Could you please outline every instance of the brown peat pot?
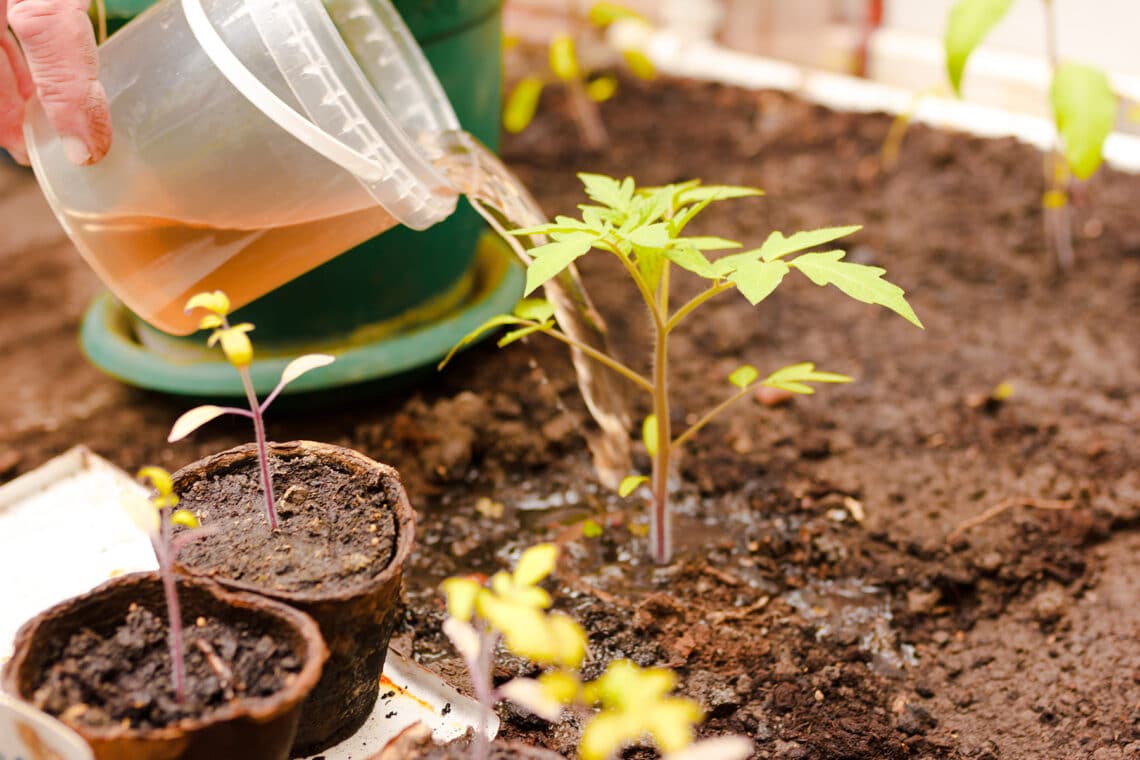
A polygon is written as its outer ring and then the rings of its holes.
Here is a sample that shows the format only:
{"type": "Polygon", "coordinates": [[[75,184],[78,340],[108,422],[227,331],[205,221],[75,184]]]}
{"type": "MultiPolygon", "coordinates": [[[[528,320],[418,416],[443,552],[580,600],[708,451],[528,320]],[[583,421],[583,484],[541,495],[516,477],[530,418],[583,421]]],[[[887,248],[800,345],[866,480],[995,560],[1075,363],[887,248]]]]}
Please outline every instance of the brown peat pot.
{"type": "Polygon", "coordinates": [[[352,735],[367,719],[376,702],[388,645],[398,617],[403,568],[414,543],[414,514],[397,471],[350,449],[308,441],[269,444],[279,524],[277,532],[269,529],[260,485],[256,446],[249,444],[213,455],[180,469],[172,478],[183,507],[195,512],[203,524],[220,527],[218,534],[184,548],[175,567],[179,572],[208,577],[233,590],[261,594],[304,611],[316,620],[331,653],[320,682],[304,703],[293,751],[294,756],[314,755],[352,735]]]}
{"type": "MultiPolygon", "coordinates": [[[[251,632],[255,641],[267,637],[288,652],[298,670],[284,677],[282,687],[267,696],[239,696],[197,717],[184,718],[158,728],[131,727],[119,721],[97,727],[64,712],[62,718],[92,747],[96,760],[219,760],[226,757],[245,760],[284,760],[289,757],[303,699],[318,682],[327,652],[314,620],[284,604],[253,595],[228,592],[215,583],[183,577],[177,583],[184,627],[191,632],[200,621],[215,620],[230,629],[251,632]]],[[[117,632],[134,609],[143,608],[166,624],[165,599],[158,573],[137,573],[116,578],[85,594],[60,603],[27,622],[17,635],[13,656],[4,668],[2,682],[6,692],[35,705],[37,690],[65,654],[64,649],[73,636],[89,631],[119,645],[117,632]]],[[[79,712],[103,707],[96,704],[76,704],[70,708],[79,712]]],[[[187,693],[195,687],[188,674],[187,693]]],[[[160,699],[161,695],[147,695],[147,699],[160,699]]],[[[165,652],[165,632],[160,645],[165,652]]]]}

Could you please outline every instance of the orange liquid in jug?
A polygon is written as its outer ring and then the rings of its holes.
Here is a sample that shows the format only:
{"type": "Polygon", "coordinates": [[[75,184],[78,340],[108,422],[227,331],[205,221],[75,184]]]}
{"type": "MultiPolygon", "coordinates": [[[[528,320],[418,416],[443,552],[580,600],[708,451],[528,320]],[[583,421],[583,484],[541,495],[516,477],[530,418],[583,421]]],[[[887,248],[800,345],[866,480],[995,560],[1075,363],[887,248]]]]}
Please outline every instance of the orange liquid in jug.
{"type": "Polygon", "coordinates": [[[370,207],[359,211],[285,226],[249,229],[223,229],[160,218],[132,216],[67,216],[66,224],[89,262],[104,282],[115,284],[115,295],[149,323],[175,335],[186,335],[196,330],[200,314],[188,315],[184,312],[185,301],[198,292],[219,289],[227,293],[236,309],[399,223],[381,207],[370,207]]]}

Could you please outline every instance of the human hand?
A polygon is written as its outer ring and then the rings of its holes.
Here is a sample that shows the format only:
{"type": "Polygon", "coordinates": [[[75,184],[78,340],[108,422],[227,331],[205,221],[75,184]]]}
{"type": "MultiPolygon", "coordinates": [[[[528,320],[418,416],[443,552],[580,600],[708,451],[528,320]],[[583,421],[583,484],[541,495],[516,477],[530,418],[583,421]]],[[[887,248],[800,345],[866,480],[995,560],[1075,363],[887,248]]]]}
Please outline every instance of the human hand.
{"type": "Polygon", "coordinates": [[[95,37],[87,12],[88,0],[0,0],[0,21],[5,20],[10,30],[0,24],[0,145],[18,161],[27,164],[28,158],[22,130],[26,101],[37,94],[48,120],[59,134],[68,159],[77,164],[90,164],[101,159],[110,147],[111,131],[109,108],[105,92],[97,77],[98,64],[95,37]]]}

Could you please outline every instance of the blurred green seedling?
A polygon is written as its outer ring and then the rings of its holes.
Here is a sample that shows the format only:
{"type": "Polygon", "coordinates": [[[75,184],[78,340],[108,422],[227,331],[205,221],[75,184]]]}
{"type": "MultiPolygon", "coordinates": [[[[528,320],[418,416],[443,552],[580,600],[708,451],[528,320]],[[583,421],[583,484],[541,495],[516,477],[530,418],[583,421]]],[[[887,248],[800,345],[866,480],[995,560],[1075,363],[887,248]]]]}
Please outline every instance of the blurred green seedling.
{"type": "MultiPolygon", "coordinates": [[[[567,89],[575,121],[586,146],[595,151],[608,145],[608,135],[596,105],[613,97],[618,89],[618,81],[613,75],[592,73],[581,61],[578,52],[578,41],[571,32],[562,32],[552,37],[547,48],[548,72],[528,75],[520,80],[504,99],[503,124],[507,132],[518,133],[526,129],[534,119],[543,91],[549,86],[557,84],[567,89]]],[[[585,18],[592,29],[602,31],[617,21],[630,21],[648,25],[648,21],[634,11],[614,3],[600,2],[592,5],[585,18]]],[[[629,71],[641,79],[653,79],[656,74],[655,68],[644,52],[630,47],[619,51],[629,71]]]]}
{"type": "MultiPolygon", "coordinates": [[[[1042,200],[1046,227],[1046,238],[1054,249],[1060,267],[1067,270],[1074,260],[1069,202],[1071,179],[1086,180],[1097,171],[1103,160],[1104,143],[1115,125],[1120,103],[1104,71],[1075,61],[1060,61],[1057,49],[1054,0],[1040,0],[1044,4],[1046,53],[1050,72],[1050,103],[1058,140],[1045,160],[1045,189],[1042,200]]],[[[1014,0],[958,0],[949,12],[944,37],[947,76],[955,94],[960,95],[967,65],[975,50],[1012,7],[1014,0]]]]}
{"type": "Polygon", "coordinates": [[[488,581],[473,577],[451,577],[440,586],[447,599],[448,616],[442,628],[466,663],[482,711],[473,754],[474,760],[488,760],[490,747],[486,731],[490,714],[497,702],[506,699],[551,722],[557,722],[570,706],[600,707],[583,728],[579,751],[582,760],[606,760],[617,756],[623,747],[647,738],[665,753],[666,760],[742,760],[751,754],[752,742],[735,735],[694,743],[694,726],[705,717],[695,701],[670,694],[676,684],[676,674],[664,668],[641,668],[627,659],[613,661],[596,681],[584,683],[578,671],[587,657],[587,638],[584,629],[565,613],[551,612],[552,598],[540,585],[553,571],[558,557],[557,546],[548,542],[524,550],[513,571],[499,571],[488,581]],[[518,677],[494,687],[492,677],[494,658],[499,645],[511,653],[548,669],[536,678],[518,677]]]}

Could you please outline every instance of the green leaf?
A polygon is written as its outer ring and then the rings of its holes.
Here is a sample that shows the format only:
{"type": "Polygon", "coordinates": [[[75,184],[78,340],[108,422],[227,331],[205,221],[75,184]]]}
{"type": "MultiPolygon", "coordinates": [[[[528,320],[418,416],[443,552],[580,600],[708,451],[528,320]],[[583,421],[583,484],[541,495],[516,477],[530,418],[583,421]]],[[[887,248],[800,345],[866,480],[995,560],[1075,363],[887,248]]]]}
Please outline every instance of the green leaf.
{"type": "Polygon", "coordinates": [[[649,291],[656,292],[664,270],[666,251],[662,249],[637,249],[636,266],[649,291]]]}
{"type": "Polygon", "coordinates": [[[559,274],[578,258],[590,250],[591,242],[584,240],[556,241],[530,250],[533,260],[527,269],[524,296],[529,295],[546,282],[559,274]]]}
{"type": "Polygon", "coordinates": [[[625,498],[635,491],[639,486],[649,481],[648,477],[641,475],[632,475],[624,478],[619,485],[618,490],[619,496],[625,498]]]}
{"type": "Polygon", "coordinates": [[[507,231],[514,236],[547,235],[559,232],[598,232],[595,228],[586,222],[566,216],[556,216],[555,222],[507,231]]]}
{"type": "Polygon", "coordinates": [[[803,254],[788,264],[799,270],[815,284],[821,286],[832,284],[851,297],[862,302],[884,306],[918,327],[924,327],[904,297],[905,291],[900,287],[882,279],[885,269],[841,261],[845,253],[837,250],[824,252],[803,254]]]}
{"type": "Polygon", "coordinates": [[[785,237],[780,231],[773,231],[759,250],[759,257],[766,261],[770,261],[798,251],[810,249],[849,235],[861,229],[861,225],[856,225],[797,232],[790,237],[785,237]]]}
{"type": "Polygon", "coordinates": [[[554,314],[554,307],[546,299],[538,298],[526,298],[519,302],[513,310],[513,315],[523,319],[538,322],[543,322],[551,318],[554,314]]]}
{"type": "Polygon", "coordinates": [[[280,387],[284,387],[309,371],[331,364],[336,360],[334,356],[326,354],[307,354],[291,361],[283,371],[279,383],[280,387]]]}
{"type": "Polygon", "coordinates": [[[689,241],[676,241],[683,244],[670,246],[664,250],[664,256],[684,269],[707,279],[717,279],[717,273],[711,262],[689,241]]]}
{"type": "Polygon", "coordinates": [[[619,220],[620,213],[606,207],[581,204],[577,207],[581,210],[584,227],[600,236],[607,234],[613,224],[619,220]]]}
{"type": "Polygon", "coordinates": [[[1011,7],[1013,0],[959,0],[949,12],[944,38],[947,72],[952,88],[956,94],[961,95],[961,80],[969,57],[993,27],[998,23],[1011,7]]]}
{"type": "Polygon", "coordinates": [[[507,98],[503,110],[503,126],[506,131],[513,134],[522,132],[532,122],[538,106],[544,86],[543,80],[536,76],[529,76],[522,79],[511,92],[507,98]]]}
{"type": "Polygon", "coordinates": [[[729,382],[740,388],[745,388],[754,382],[758,376],[758,372],[756,368],[750,365],[743,365],[732,372],[728,378],[729,382]]]}
{"type": "Polygon", "coordinates": [[[640,50],[631,48],[620,51],[628,69],[637,77],[642,80],[651,81],[656,78],[657,69],[651,58],[644,52],[640,50]]]}
{"type": "Polygon", "coordinates": [[[647,195],[639,193],[636,198],[644,202],[642,221],[646,223],[657,222],[666,216],[673,208],[673,192],[671,187],[665,187],[647,195]]]}
{"type": "Polygon", "coordinates": [[[677,242],[683,241],[692,245],[700,250],[724,250],[740,248],[741,244],[737,241],[730,240],[723,238],[711,236],[696,236],[694,237],[681,238],[677,242]]]}
{"type": "Polygon", "coordinates": [[[656,415],[650,414],[645,418],[642,428],[642,438],[648,454],[652,457],[656,455],[658,447],[658,428],[656,415]]]}
{"type": "Polygon", "coordinates": [[[556,77],[564,82],[578,80],[581,76],[581,70],[576,51],[574,38],[566,32],[555,35],[550,43],[548,54],[549,66],[556,77]]]}
{"type": "Polygon", "coordinates": [[[524,320],[514,316],[505,314],[492,317],[471,331],[455,344],[436,368],[441,371],[459,350],[478,339],[484,333],[501,326],[526,324],[524,320]]]}
{"type": "Polygon", "coordinates": [[[592,200],[614,209],[629,209],[635,190],[634,181],[630,178],[620,181],[604,175],[585,173],[579,173],[578,177],[583,183],[586,193],[592,200]]]}
{"type": "Polygon", "coordinates": [[[764,195],[764,191],[757,188],[739,186],[717,185],[710,185],[706,186],[697,186],[681,190],[677,197],[676,205],[685,205],[696,202],[709,201],[718,201],[738,198],[760,196],[764,195]]]}
{"type": "Polygon", "coordinates": [[[582,534],[584,538],[591,539],[601,537],[604,531],[603,526],[595,520],[591,518],[588,518],[582,522],[582,534]]]}
{"type": "Polygon", "coordinates": [[[1065,158],[1074,175],[1081,180],[1088,179],[1101,164],[1103,144],[1115,125],[1118,106],[1107,76],[1099,69],[1077,63],[1064,63],[1057,68],[1052,84],[1051,97],[1055,121],[1062,141],[1065,158]]]}
{"type": "Polygon", "coordinates": [[[668,223],[660,222],[634,229],[627,239],[635,245],[648,248],[664,248],[670,240],[670,231],[668,223]]]}
{"type": "Polygon", "coordinates": [[[509,332],[502,336],[497,343],[498,347],[502,348],[531,334],[554,326],[553,320],[536,325],[528,325],[509,332]]]}
{"type": "Polygon", "coordinates": [[[647,23],[645,17],[635,11],[617,3],[607,2],[597,2],[590,7],[588,18],[591,23],[600,27],[604,27],[618,20],[632,19],[647,23]]]}
{"type": "Polygon", "coordinates": [[[179,441],[208,422],[226,413],[223,408],[213,405],[203,405],[192,409],[182,414],[175,422],[166,440],[171,443],[179,441]]]}
{"type": "Polygon", "coordinates": [[[753,261],[745,259],[739,262],[727,277],[752,305],[757,305],[775,290],[789,271],[788,263],[780,260],[770,261],[753,261]]]}
{"type": "Polygon", "coordinates": [[[712,199],[705,199],[691,206],[683,207],[676,213],[671,221],[673,227],[672,231],[673,235],[679,237],[687,225],[700,213],[712,203],[712,199]]]}
{"type": "Polygon", "coordinates": [[[787,366],[771,374],[763,381],[762,385],[778,388],[794,393],[809,395],[814,394],[815,389],[805,383],[811,382],[828,383],[845,383],[852,382],[852,377],[836,373],[816,371],[814,363],[804,362],[787,366]]]}
{"type": "Polygon", "coordinates": [[[597,103],[605,102],[613,98],[617,91],[618,87],[618,80],[612,76],[604,75],[591,79],[586,85],[586,95],[593,101],[597,103]]]}

